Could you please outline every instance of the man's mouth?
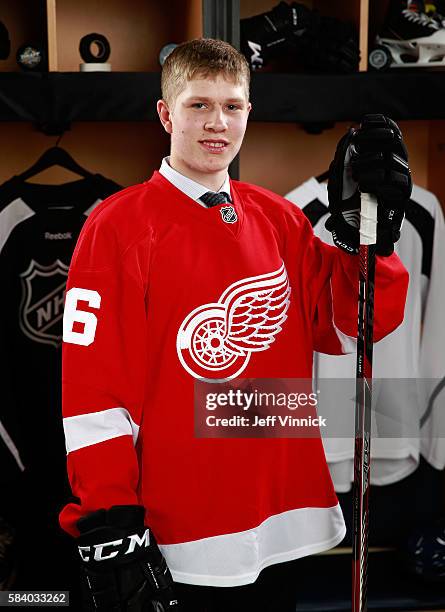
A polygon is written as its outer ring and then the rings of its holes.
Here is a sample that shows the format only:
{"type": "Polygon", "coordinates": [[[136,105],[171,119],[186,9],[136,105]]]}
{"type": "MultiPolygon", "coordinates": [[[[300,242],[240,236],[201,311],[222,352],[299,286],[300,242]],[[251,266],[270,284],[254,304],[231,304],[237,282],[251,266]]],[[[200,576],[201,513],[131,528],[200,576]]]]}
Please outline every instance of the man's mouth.
{"type": "Polygon", "coordinates": [[[202,146],[207,150],[213,153],[220,153],[225,150],[225,149],[228,145],[228,142],[221,140],[202,140],[204,141],[199,141],[202,146]]]}

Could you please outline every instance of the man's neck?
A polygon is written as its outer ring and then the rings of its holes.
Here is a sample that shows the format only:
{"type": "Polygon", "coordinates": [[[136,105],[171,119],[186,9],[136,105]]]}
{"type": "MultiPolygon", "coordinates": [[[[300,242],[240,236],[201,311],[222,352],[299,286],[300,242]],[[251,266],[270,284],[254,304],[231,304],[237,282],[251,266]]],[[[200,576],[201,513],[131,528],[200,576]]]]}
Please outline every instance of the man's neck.
{"type": "Polygon", "coordinates": [[[206,187],[211,191],[217,192],[221,188],[225,181],[227,176],[227,169],[212,173],[203,173],[194,171],[193,169],[177,160],[171,158],[171,155],[167,163],[176,171],[190,179],[193,180],[206,187]]]}

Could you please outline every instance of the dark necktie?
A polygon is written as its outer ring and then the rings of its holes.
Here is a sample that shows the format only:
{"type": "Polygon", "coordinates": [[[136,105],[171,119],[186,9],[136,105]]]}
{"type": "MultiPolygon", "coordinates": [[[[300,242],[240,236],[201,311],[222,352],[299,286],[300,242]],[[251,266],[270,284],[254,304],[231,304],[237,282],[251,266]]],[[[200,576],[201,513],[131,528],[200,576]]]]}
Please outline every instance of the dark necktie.
{"type": "Polygon", "coordinates": [[[215,192],[209,191],[202,195],[199,199],[208,207],[212,207],[224,203],[230,202],[230,196],[225,192],[215,192]]]}

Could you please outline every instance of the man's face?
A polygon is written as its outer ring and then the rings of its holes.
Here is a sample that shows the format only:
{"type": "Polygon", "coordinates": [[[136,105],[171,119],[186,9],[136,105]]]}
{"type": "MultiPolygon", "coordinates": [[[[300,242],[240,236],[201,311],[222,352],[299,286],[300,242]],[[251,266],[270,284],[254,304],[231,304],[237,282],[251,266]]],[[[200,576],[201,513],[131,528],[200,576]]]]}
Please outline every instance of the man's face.
{"type": "Polygon", "coordinates": [[[228,80],[219,74],[214,78],[196,78],[187,82],[185,89],[177,96],[172,109],[168,109],[165,102],[158,102],[158,111],[165,129],[171,134],[171,145],[170,164],[178,171],[202,183],[212,175],[224,175],[229,165],[240,149],[244,135],[251,106],[246,98],[245,87],[228,80]]]}

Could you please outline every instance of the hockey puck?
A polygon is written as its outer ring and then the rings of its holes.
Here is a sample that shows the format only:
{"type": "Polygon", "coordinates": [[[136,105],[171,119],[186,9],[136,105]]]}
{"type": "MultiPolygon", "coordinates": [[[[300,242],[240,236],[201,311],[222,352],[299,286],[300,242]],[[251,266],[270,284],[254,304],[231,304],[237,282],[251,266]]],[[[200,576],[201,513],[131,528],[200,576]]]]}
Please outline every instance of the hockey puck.
{"type": "Polygon", "coordinates": [[[79,49],[80,54],[85,63],[106,63],[109,57],[111,50],[109,42],[105,36],[97,33],[92,33],[85,36],[80,40],[79,49]]]}
{"type": "Polygon", "coordinates": [[[392,61],[392,57],[390,51],[386,47],[382,46],[376,46],[369,54],[368,61],[370,70],[383,71],[388,69],[391,65],[392,61]]]}
{"type": "Polygon", "coordinates": [[[25,44],[20,47],[16,53],[16,57],[18,65],[25,71],[42,70],[43,66],[44,57],[44,53],[43,48],[33,45],[29,44],[25,44]]]}
{"type": "Polygon", "coordinates": [[[174,43],[169,43],[162,47],[162,48],[159,54],[159,62],[162,67],[166,59],[170,54],[178,45],[174,43]]]}
{"type": "Polygon", "coordinates": [[[0,60],[4,60],[8,58],[10,53],[11,44],[8,31],[5,25],[0,21],[0,60]]]}

